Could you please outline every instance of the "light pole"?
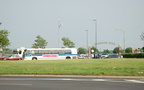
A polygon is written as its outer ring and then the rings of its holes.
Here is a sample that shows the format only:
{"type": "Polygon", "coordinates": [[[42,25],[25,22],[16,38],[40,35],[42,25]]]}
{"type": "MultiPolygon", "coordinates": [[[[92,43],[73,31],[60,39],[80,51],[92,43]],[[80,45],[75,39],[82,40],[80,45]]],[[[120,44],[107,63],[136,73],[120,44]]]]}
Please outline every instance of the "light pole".
{"type": "Polygon", "coordinates": [[[88,41],[88,30],[84,30],[86,31],[86,38],[87,46],[86,44],[87,50],[88,58],[89,56],[89,52],[88,41]]]}
{"type": "Polygon", "coordinates": [[[87,50],[88,58],[90,58],[90,49],[88,45],[88,30],[84,30],[86,31],[86,33],[87,39],[86,37],[87,45],[87,50]]]}
{"type": "Polygon", "coordinates": [[[125,34],[124,30],[118,29],[115,30],[118,31],[118,30],[123,32],[123,36],[124,44],[124,51],[126,47],[125,38],[125,34]]]}
{"type": "Polygon", "coordinates": [[[97,19],[92,20],[95,21],[95,47],[97,50],[97,19]]]}
{"type": "Polygon", "coordinates": [[[87,48],[88,46],[88,30],[85,30],[86,32],[87,39],[86,37],[87,44],[87,48]]]}
{"type": "Polygon", "coordinates": [[[58,19],[58,48],[60,47],[59,43],[60,45],[60,39],[59,41],[60,35],[60,28],[63,24],[64,23],[60,23],[60,19],[58,19]]]}

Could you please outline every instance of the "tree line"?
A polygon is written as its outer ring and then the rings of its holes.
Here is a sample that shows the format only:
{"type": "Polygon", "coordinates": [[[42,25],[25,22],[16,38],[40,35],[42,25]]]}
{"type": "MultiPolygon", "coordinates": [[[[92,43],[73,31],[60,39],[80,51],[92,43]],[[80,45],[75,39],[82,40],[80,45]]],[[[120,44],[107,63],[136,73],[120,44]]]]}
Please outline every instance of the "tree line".
{"type": "MultiPolygon", "coordinates": [[[[46,47],[48,43],[48,42],[39,35],[37,37],[36,35],[36,39],[34,43],[33,45],[32,43],[32,48],[46,48],[46,47]]],[[[62,39],[64,47],[63,48],[67,47],[68,48],[74,48],[75,46],[74,42],[72,42],[69,38],[63,37],[62,39]]]]}
{"type": "MultiPolygon", "coordinates": [[[[8,36],[10,32],[8,32],[8,30],[3,29],[5,30],[0,30],[0,49],[6,49],[6,47],[10,46],[10,43],[11,45],[9,38],[8,40],[8,36]]],[[[48,43],[46,40],[39,35],[37,36],[36,37],[36,41],[35,39],[33,45],[32,43],[32,48],[46,48],[46,47],[48,43]]],[[[122,50],[120,51],[119,47],[115,47],[113,51],[111,51],[107,49],[102,52],[105,53],[120,53],[118,52],[132,53],[133,51],[133,50],[131,47],[129,47],[124,50],[122,50]]],[[[68,38],[66,37],[64,37],[61,39],[63,42],[64,47],[61,48],[73,48],[75,47],[75,43],[68,38]]],[[[79,49],[78,47],[79,54],[85,54],[89,51],[88,50],[82,47],[80,47],[79,49]]],[[[99,52],[98,49],[93,46],[92,45],[91,50],[95,50],[94,51],[93,53],[97,53],[99,52]]],[[[141,40],[144,41],[144,32],[142,32],[142,34],[140,36],[141,40]]],[[[141,49],[140,47],[141,52],[144,52],[144,47],[142,47],[141,49]]],[[[135,53],[136,51],[137,53],[137,50],[134,50],[135,53]]],[[[0,21],[0,25],[2,24],[0,21]]]]}

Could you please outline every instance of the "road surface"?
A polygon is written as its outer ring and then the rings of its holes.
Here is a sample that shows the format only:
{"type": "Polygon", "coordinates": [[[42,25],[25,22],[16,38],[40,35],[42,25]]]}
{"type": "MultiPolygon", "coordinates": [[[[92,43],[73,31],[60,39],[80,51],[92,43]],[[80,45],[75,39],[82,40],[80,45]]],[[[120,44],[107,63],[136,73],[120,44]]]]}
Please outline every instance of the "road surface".
{"type": "Polygon", "coordinates": [[[69,78],[59,77],[26,77],[0,77],[0,90],[144,90],[144,79],[117,79],[111,78],[113,79],[107,78],[108,79],[100,78],[73,78],[67,77],[69,78]]]}

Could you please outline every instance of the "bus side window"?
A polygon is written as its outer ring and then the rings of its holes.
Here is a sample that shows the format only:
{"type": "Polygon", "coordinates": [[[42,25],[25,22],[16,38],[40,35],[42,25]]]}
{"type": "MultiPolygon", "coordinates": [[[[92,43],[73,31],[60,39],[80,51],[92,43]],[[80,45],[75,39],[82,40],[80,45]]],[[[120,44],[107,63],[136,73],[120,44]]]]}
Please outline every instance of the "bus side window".
{"type": "Polygon", "coordinates": [[[56,50],[56,54],[59,54],[59,50],[56,50]]]}
{"type": "Polygon", "coordinates": [[[59,50],[59,54],[65,54],[64,51],[65,50],[59,50]]]}
{"type": "Polygon", "coordinates": [[[45,49],[45,54],[49,54],[47,49],[46,51],[45,49]]]}
{"type": "Polygon", "coordinates": [[[55,51],[53,50],[52,49],[51,54],[55,54],[55,51]]]}
{"type": "Polygon", "coordinates": [[[65,50],[65,54],[71,54],[71,50],[65,50]]]}
{"type": "Polygon", "coordinates": [[[45,54],[45,51],[43,50],[41,50],[41,54],[45,54]]]}
{"type": "Polygon", "coordinates": [[[39,54],[39,50],[34,50],[35,52],[35,54],[39,54]]]}
{"type": "Polygon", "coordinates": [[[49,54],[52,54],[52,50],[49,50],[49,54]]]}
{"type": "Polygon", "coordinates": [[[44,50],[39,50],[39,54],[44,54],[44,50]]]}
{"type": "Polygon", "coordinates": [[[59,54],[59,51],[57,50],[52,50],[52,54],[59,54]]]}
{"type": "Polygon", "coordinates": [[[72,54],[72,51],[70,50],[67,52],[70,54],[72,54]]]}

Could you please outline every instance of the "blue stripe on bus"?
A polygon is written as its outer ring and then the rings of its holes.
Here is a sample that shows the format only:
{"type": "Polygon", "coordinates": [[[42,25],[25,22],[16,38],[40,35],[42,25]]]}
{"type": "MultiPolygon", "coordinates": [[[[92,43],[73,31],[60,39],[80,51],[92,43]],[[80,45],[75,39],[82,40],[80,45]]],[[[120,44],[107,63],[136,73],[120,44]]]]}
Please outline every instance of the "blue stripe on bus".
{"type": "Polygon", "coordinates": [[[43,56],[40,54],[38,55],[26,55],[25,57],[37,56],[43,56]]]}
{"type": "MultiPolygon", "coordinates": [[[[77,54],[58,54],[58,56],[77,56],[77,54]]],[[[37,54],[39,55],[26,55],[26,57],[35,56],[44,56],[41,54],[37,54]]],[[[49,53],[48,55],[50,55],[49,53]]]]}
{"type": "Polygon", "coordinates": [[[42,56],[42,54],[37,54],[39,55],[30,55],[33,56],[42,56]]]}

